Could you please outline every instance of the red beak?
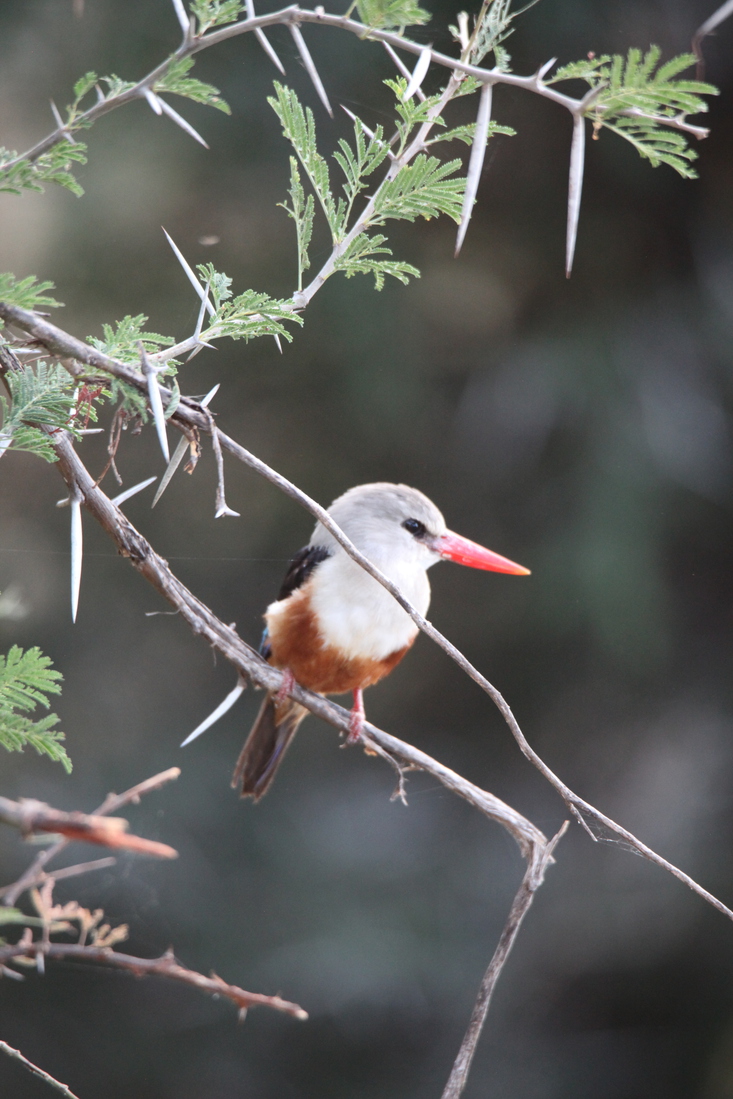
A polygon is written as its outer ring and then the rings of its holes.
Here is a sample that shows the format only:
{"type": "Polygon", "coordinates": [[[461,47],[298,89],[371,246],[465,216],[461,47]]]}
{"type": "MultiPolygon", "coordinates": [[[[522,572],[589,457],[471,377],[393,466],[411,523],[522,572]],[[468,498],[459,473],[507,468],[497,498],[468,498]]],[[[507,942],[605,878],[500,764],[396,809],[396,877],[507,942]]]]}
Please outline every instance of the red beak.
{"type": "Polygon", "coordinates": [[[448,531],[434,540],[432,547],[441,557],[463,565],[480,569],[518,575],[530,575],[530,570],[455,533],[448,531]]]}

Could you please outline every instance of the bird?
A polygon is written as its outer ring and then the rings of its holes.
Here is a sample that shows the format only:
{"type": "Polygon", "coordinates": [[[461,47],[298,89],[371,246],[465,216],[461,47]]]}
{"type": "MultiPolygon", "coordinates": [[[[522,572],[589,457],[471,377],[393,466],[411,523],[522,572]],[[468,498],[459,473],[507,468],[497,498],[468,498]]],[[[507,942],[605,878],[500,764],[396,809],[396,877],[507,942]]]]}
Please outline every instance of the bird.
{"type": "MultiPolygon", "coordinates": [[[[323,695],[353,693],[348,743],[359,741],[365,717],[362,692],[389,674],[411,648],[419,631],[412,619],[391,594],[348,555],[334,536],[319,521],[307,546],[298,551],[290,562],[277,599],[267,607],[260,653],[271,665],[283,671],[282,687],[268,692],[239,757],[232,778],[232,787],[239,787],[241,795],[258,801],[269,789],[278,768],[307,710],[289,697],[294,683],[323,695]]],[[[442,559],[475,568],[518,575],[529,575],[527,569],[447,529],[442,513],[423,492],[405,485],[380,482],[355,486],[336,499],[327,511],[353,544],[398,587],[420,614],[425,616],[431,599],[427,570],[442,559]]]]}

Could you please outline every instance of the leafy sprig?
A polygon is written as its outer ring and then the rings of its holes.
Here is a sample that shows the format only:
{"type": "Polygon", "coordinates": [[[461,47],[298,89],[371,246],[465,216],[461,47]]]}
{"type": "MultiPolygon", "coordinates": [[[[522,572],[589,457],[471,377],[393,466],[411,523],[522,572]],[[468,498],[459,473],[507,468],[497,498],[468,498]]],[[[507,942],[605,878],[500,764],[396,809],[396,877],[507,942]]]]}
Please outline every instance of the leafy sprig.
{"type": "Polygon", "coordinates": [[[298,264],[298,291],[302,290],[303,274],[310,266],[308,251],[312,235],[315,208],[313,195],[306,196],[303,188],[296,158],[290,156],[291,182],[289,193],[291,200],[290,207],[285,203],[280,204],[295,222],[298,264]]]}
{"type": "Polygon", "coordinates": [[[24,191],[42,192],[46,183],[54,183],[68,189],[79,198],[85,192],[72,173],[71,168],[73,163],[85,164],[87,159],[86,147],[83,143],[64,140],[33,161],[25,159],[19,159],[16,151],[0,147],[0,191],[20,195],[24,191]]]}
{"type": "Polygon", "coordinates": [[[35,275],[18,281],[13,274],[9,273],[0,273],[0,300],[9,304],[22,308],[32,310],[40,306],[44,306],[52,308],[60,308],[64,304],[45,294],[47,290],[55,289],[54,284],[49,281],[37,282],[35,275]]]}
{"type": "Polygon", "coordinates": [[[383,29],[397,28],[400,32],[409,26],[423,25],[431,19],[431,14],[413,0],[355,0],[355,6],[360,19],[368,28],[383,29]]]}
{"type": "Polygon", "coordinates": [[[168,68],[166,72],[153,86],[153,92],[175,94],[205,105],[211,106],[222,111],[227,114],[232,114],[229,106],[221,97],[218,89],[214,86],[187,75],[195,63],[192,57],[175,60],[168,68]]]}
{"type": "Polygon", "coordinates": [[[639,49],[630,49],[626,57],[605,55],[569,64],[558,70],[547,84],[574,79],[584,80],[591,89],[600,89],[591,112],[596,132],[604,127],[625,138],[654,166],[665,162],[685,178],[693,178],[697,175],[690,164],[698,155],[689,145],[687,136],[678,130],[670,129],[663,121],[705,112],[709,109],[702,96],[718,94],[716,87],[699,81],[674,79],[696,62],[693,54],[684,54],[658,66],[662,51],[653,45],[644,55],[639,49]],[[634,116],[622,113],[634,111],[634,116]]]}
{"type": "Polygon", "coordinates": [[[14,645],[5,657],[0,655],[0,743],[9,751],[21,751],[28,746],[62,764],[67,773],[71,771],[72,764],[62,744],[65,734],[54,728],[60,719],[52,713],[35,720],[28,716],[39,706],[49,709],[49,694],[60,694],[62,675],[52,667],[50,659],[42,654],[37,647],[25,651],[14,645]]]}
{"type": "Polygon", "coordinates": [[[0,454],[9,449],[27,451],[54,463],[57,459],[47,431],[69,430],[76,435],[77,429],[74,420],[75,383],[67,372],[55,364],[48,365],[42,361],[35,364],[35,368],[27,365],[16,371],[9,371],[4,378],[10,392],[10,402],[0,395],[0,411],[2,415],[2,428],[0,432],[0,454]]]}
{"type": "Polygon", "coordinates": [[[236,21],[242,12],[244,5],[240,0],[191,0],[190,10],[197,20],[198,24],[197,31],[197,36],[201,36],[209,29],[213,27],[236,21]]]}

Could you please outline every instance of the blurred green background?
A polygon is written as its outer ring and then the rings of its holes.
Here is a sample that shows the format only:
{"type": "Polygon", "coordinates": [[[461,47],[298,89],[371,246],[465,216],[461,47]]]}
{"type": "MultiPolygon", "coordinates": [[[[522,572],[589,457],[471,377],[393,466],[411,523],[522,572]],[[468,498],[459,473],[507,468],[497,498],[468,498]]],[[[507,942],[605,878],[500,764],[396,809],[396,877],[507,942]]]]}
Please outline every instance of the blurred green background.
{"type": "MultiPolygon", "coordinates": [[[[330,280],[281,357],[270,339],[205,351],[181,372],[184,391],[199,394],[221,381],[214,407],[223,429],[325,504],[351,485],[384,478],[414,484],[437,501],[452,528],[532,568],[524,581],[445,565],[433,571],[432,619],[505,693],[534,747],[572,787],[733,904],[733,709],[731,665],[731,437],[733,302],[733,20],[706,44],[707,77],[721,87],[693,184],[647,164],[611,133],[589,145],[575,274],[566,282],[563,265],[570,117],[551,103],[503,88],[495,93],[495,117],[520,133],[491,142],[472,224],[459,262],[452,260],[455,226],[442,220],[393,231],[394,253],[422,268],[421,280],[375,293],[371,279],[330,280]]],[[[81,967],[50,965],[47,977],[0,983],[0,1035],[88,1099],[420,1099],[440,1093],[523,867],[511,839],[425,776],[410,777],[409,808],[390,802],[393,773],[357,751],[340,751],[334,731],[309,718],[263,804],[241,804],[229,787],[230,771],[260,699],[250,692],[216,728],[182,752],[177,745],[234,684],[234,675],[174,617],[145,614],[166,609],[88,519],[79,622],[69,620],[68,512],[54,509],[63,487],[51,465],[12,454],[0,466],[0,647],[40,645],[66,677],[59,706],[74,774],[33,755],[2,755],[2,793],[82,810],[172,764],[184,768],[180,781],[130,811],[134,831],[177,846],[181,857],[170,865],[123,857],[116,868],[59,885],[57,893],[131,924],[130,951],[152,956],[172,945],[183,963],[257,991],[283,994],[311,1012],[306,1024],[260,1009],[238,1026],[232,1008],[184,988],[81,967]]],[[[573,825],[502,977],[466,1094],[471,1099],[731,1099],[733,1095],[733,926],[668,875],[620,850],[594,844],[573,825]]],[[[265,98],[277,73],[249,35],[202,54],[194,72],[220,87],[234,115],[176,102],[212,146],[208,153],[142,103],[114,112],[91,130],[81,201],[64,191],[0,199],[0,270],[52,279],[66,308],[53,319],[82,338],[129,313],[146,313],[154,330],[184,338],[193,329],[198,305],[159,228],[163,224],[193,263],[211,260],[244,288],[289,295],[294,281],[294,231],[284,211],[289,150],[265,98]]],[[[214,463],[208,448],[192,479],[179,474],[154,512],[150,491],[125,505],[128,514],[194,592],[253,644],[291,553],[309,540],[311,518],[237,462],[227,461],[227,500],[243,517],[214,521],[214,463]]],[[[50,129],[49,97],[66,104],[74,79],[90,69],[138,79],[178,43],[178,27],[168,0],[87,0],[82,19],[72,17],[72,0],[4,0],[0,6],[0,141],[24,149],[50,129]]],[[[390,678],[366,696],[369,717],[505,799],[551,834],[567,811],[519,753],[491,702],[424,638],[390,678]]],[[[524,16],[509,44],[517,71],[657,42],[668,56],[687,50],[692,32],[715,6],[698,0],[545,0],[524,16]]],[[[389,125],[386,53],[331,30],[305,31],[333,102],[389,125]]],[[[342,111],[332,123],[318,104],[286,30],[271,32],[293,87],[315,109],[323,152],[351,127],[342,111]]],[[[127,485],[164,468],[152,429],[124,441],[118,464],[127,485]]],[[[0,1095],[26,1099],[50,1094],[14,1063],[0,1060],[0,1095]]],[[[13,881],[32,854],[8,829],[0,833],[0,878],[13,881]]],[[[433,3],[434,20],[416,36],[447,50],[453,6],[433,3]]],[[[93,472],[104,465],[104,441],[90,437],[80,451],[93,472]]],[[[314,265],[328,254],[324,237],[315,239],[314,265]]]]}

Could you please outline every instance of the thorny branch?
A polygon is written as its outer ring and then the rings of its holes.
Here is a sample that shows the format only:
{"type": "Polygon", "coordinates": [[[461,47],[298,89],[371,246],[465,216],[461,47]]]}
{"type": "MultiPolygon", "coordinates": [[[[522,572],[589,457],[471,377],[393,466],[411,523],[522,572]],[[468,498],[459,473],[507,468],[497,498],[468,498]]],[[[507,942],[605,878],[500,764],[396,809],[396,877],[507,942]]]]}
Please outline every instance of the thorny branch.
{"type": "MultiPolygon", "coordinates": [[[[326,12],[321,8],[310,10],[293,5],[275,12],[246,19],[198,37],[186,32],[178,49],[132,87],[114,96],[108,96],[78,116],[74,122],[74,129],[87,128],[102,116],[128,103],[147,98],[156,82],[160,81],[173,65],[206,49],[234,37],[271,26],[280,25],[297,28],[304,23],[318,24],[346,31],[359,37],[387,43],[394,48],[418,55],[424,54],[426,47],[395,32],[367,27],[359,21],[326,12]]],[[[568,110],[575,116],[583,108],[582,101],[566,95],[546,85],[538,74],[522,76],[495,68],[487,69],[472,65],[430,48],[430,62],[476,79],[482,83],[504,84],[537,94],[568,110]]],[[[4,168],[8,169],[25,160],[32,163],[62,141],[69,140],[69,127],[62,124],[25,152],[4,164],[4,168]]],[[[691,124],[682,116],[656,119],[666,125],[689,133],[699,139],[708,137],[708,129],[691,124]]]]}
{"type": "Polygon", "coordinates": [[[215,974],[207,977],[180,964],[172,953],[167,952],[158,958],[144,959],[120,953],[105,947],[64,943],[22,942],[16,944],[0,946],[0,965],[19,959],[34,959],[40,954],[51,960],[78,960],[91,962],[125,970],[136,976],[161,976],[187,984],[211,995],[228,999],[243,1012],[254,1006],[266,1006],[290,1015],[300,1020],[308,1019],[307,1013],[300,1006],[279,997],[248,992],[234,985],[230,985],[215,974]]]}

